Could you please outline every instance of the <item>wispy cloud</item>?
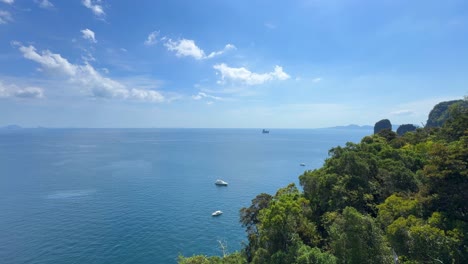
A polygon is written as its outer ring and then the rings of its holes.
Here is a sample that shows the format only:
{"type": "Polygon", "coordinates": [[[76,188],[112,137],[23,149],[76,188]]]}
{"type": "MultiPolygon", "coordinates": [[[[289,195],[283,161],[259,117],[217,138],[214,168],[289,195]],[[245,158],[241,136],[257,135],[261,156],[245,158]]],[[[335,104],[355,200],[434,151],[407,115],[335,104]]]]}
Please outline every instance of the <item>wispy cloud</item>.
{"type": "Polygon", "coordinates": [[[403,116],[415,114],[416,113],[412,110],[407,109],[404,109],[400,110],[394,111],[389,114],[393,115],[398,116],[403,116]]]}
{"type": "Polygon", "coordinates": [[[229,80],[234,82],[238,82],[243,83],[247,85],[257,85],[262,84],[268,81],[277,80],[286,80],[290,78],[288,74],[284,72],[282,67],[277,65],[272,72],[266,73],[255,73],[243,67],[237,68],[230,67],[223,63],[221,64],[216,64],[213,68],[218,71],[221,75],[221,80],[217,82],[221,84],[229,80]]]}
{"type": "Polygon", "coordinates": [[[0,97],[7,97],[28,98],[36,98],[34,99],[43,98],[44,96],[44,91],[42,88],[36,87],[30,87],[20,88],[14,85],[9,85],[3,84],[0,80],[0,97]]]}
{"type": "Polygon", "coordinates": [[[50,9],[54,7],[54,6],[50,1],[46,0],[35,0],[33,1],[39,5],[39,7],[46,9],[50,9]]]}
{"type": "Polygon", "coordinates": [[[276,29],[276,25],[275,25],[271,23],[264,23],[264,26],[269,29],[271,30],[276,29]]]}
{"type": "Polygon", "coordinates": [[[99,0],[82,0],[82,4],[87,8],[91,10],[96,16],[101,17],[105,16],[105,13],[101,4],[99,4],[103,1],[99,0]]]}
{"type": "Polygon", "coordinates": [[[95,33],[92,30],[88,29],[84,29],[80,31],[82,34],[82,36],[83,38],[88,40],[94,43],[97,43],[97,41],[95,37],[95,33]]]}
{"type": "Polygon", "coordinates": [[[181,57],[192,57],[198,60],[209,59],[220,55],[228,51],[236,48],[234,45],[230,44],[225,45],[224,49],[217,51],[212,52],[206,55],[204,51],[196,45],[194,40],[187,39],[183,39],[177,40],[168,39],[163,45],[170,51],[175,52],[176,56],[181,57]]]}
{"type": "Polygon", "coordinates": [[[208,99],[219,100],[217,101],[223,100],[223,98],[211,95],[209,95],[203,92],[199,92],[198,94],[192,96],[193,99],[195,100],[208,99]]]}
{"type": "Polygon", "coordinates": [[[322,78],[320,77],[316,77],[318,78],[314,78],[312,81],[312,82],[317,83],[322,81],[322,78]]]}
{"type": "Polygon", "coordinates": [[[159,34],[159,32],[158,31],[154,31],[150,33],[144,43],[144,45],[150,46],[154,45],[158,42],[157,37],[159,34]]]}
{"type": "Polygon", "coordinates": [[[0,0],[0,2],[2,2],[8,4],[13,4],[14,2],[14,0],[0,0]]]}
{"type": "Polygon", "coordinates": [[[13,19],[11,15],[8,11],[0,10],[0,24],[6,24],[13,21],[13,19]]]}
{"type": "Polygon", "coordinates": [[[157,91],[134,88],[130,88],[119,82],[110,78],[102,76],[91,64],[87,63],[83,65],[72,64],[65,58],[48,50],[43,51],[39,53],[34,46],[24,46],[18,43],[16,43],[25,58],[31,60],[40,64],[44,70],[50,71],[63,77],[71,83],[77,86],[86,92],[91,96],[97,98],[112,98],[129,99],[156,102],[162,102],[166,100],[163,95],[157,91]]]}

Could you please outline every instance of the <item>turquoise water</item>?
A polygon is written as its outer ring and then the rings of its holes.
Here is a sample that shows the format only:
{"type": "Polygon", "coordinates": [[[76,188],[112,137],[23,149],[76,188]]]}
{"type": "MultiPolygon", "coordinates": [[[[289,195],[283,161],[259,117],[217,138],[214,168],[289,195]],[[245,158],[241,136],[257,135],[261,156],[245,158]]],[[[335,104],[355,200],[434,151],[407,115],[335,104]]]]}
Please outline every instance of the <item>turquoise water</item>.
{"type": "Polygon", "coordinates": [[[0,264],[23,263],[175,263],[179,253],[188,256],[195,254],[221,255],[218,241],[225,243],[229,252],[239,250],[246,239],[244,231],[239,223],[239,209],[250,204],[251,199],[263,192],[274,194],[277,189],[291,182],[298,182],[298,177],[305,169],[320,168],[330,148],[351,141],[355,142],[371,132],[366,130],[272,130],[269,135],[253,129],[24,129],[0,132],[0,264]],[[216,187],[213,182],[219,178],[229,182],[229,187],[216,187]],[[225,213],[218,217],[210,216],[214,210],[221,210],[225,213]],[[305,168],[298,165],[305,162],[305,168]]]}

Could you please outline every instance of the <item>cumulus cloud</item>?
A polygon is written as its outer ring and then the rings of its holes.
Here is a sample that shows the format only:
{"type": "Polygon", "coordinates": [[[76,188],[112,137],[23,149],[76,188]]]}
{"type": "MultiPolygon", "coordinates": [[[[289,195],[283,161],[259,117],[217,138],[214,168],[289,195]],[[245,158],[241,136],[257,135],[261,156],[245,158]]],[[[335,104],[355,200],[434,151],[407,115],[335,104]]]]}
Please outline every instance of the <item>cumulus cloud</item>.
{"type": "Polygon", "coordinates": [[[39,6],[40,7],[46,9],[50,9],[54,7],[54,6],[50,1],[46,0],[35,0],[35,1],[39,6]]]}
{"type": "Polygon", "coordinates": [[[105,15],[102,5],[98,4],[102,1],[100,0],[82,0],[82,4],[87,8],[91,10],[96,16],[101,17],[105,15]]]}
{"type": "Polygon", "coordinates": [[[159,34],[159,32],[158,31],[154,31],[150,33],[144,43],[144,44],[148,46],[155,45],[157,42],[157,37],[159,34]]]}
{"type": "Polygon", "coordinates": [[[44,96],[44,92],[42,88],[36,87],[30,87],[20,88],[14,85],[7,85],[3,84],[0,80],[0,97],[8,97],[29,98],[43,98],[44,96]]]}
{"type": "Polygon", "coordinates": [[[14,2],[14,0],[0,0],[0,2],[2,2],[8,4],[13,4],[14,2]]]}
{"type": "Polygon", "coordinates": [[[196,95],[194,95],[191,97],[195,100],[200,100],[205,98],[209,99],[218,100],[222,100],[222,98],[220,97],[209,95],[203,92],[200,92],[196,95]]]}
{"type": "Polygon", "coordinates": [[[0,24],[6,24],[13,21],[13,19],[10,13],[6,11],[2,10],[0,10],[0,24]]]}
{"type": "Polygon", "coordinates": [[[83,38],[88,40],[94,43],[98,43],[97,42],[95,38],[95,34],[92,30],[88,29],[86,29],[79,31],[83,34],[82,35],[83,38]]]}
{"type": "Polygon", "coordinates": [[[70,76],[75,76],[77,71],[77,66],[70,63],[64,58],[59,55],[61,54],[56,54],[52,53],[48,50],[42,51],[40,55],[32,45],[29,46],[20,46],[19,49],[23,54],[24,57],[28,59],[36,62],[42,65],[44,68],[56,71],[63,74],[70,76]]]}
{"type": "Polygon", "coordinates": [[[176,56],[181,57],[192,57],[198,60],[209,59],[220,55],[224,53],[229,50],[235,49],[235,46],[231,44],[226,45],[223,50],[211,52],[207,56],[204,51],[196,45],[194,40],[187,39],[183,39],[177,40],[167,39],[164,45],[169,51],[175,52],[176,56]]]}
{"type": "Polygon", "coordinates": [[[224,63],[220,64],[217,64],[212,67],[221,74],[221,80],[217,83],[224,83],[227,79],[236,82],[240,82],[249,85],[257,85],[262,84],[268,81],[277,80],[286,80],[290,78],[288,74],[284,72],[282,67],[277,65],[275,67],[273,72],[258,74],[260,73],[254,73],[243,67],[237,68],[230,67],[224,63]]]}
{"type": "Polygon", "coordinates": [[[43,51],[39,53],[34,46],[23,46],[19,44],[19,49],[25,58],[39,63],[44,69],[60,75],[67,79],[71,83],[77,85],[86,91],[90,96],[98,98],[111,98],[130,99],[155,102],[164,102],[164,96],[157,91],[134,88],[129,88],[123,84],[110,78],[104,77],[90,64],[86,62],[84,65],[71,64],[67,59],[58,54],[53,53],[48,50],[43,51]]]}

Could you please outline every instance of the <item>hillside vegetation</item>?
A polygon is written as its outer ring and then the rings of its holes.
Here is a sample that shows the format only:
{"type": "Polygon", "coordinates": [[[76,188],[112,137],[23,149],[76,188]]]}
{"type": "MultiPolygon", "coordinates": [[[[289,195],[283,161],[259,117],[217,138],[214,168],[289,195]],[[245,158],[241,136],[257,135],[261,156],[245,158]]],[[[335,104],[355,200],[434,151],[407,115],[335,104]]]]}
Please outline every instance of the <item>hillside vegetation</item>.
{"type": "Polygon", "coordinates": [[[318,263],[394,263],[397,257],[399,263],[468,263],[468,168],[468,109],[465,102],[446,108],[442,127],[420,128],[400,136],[389,130],[383,130],[376,134],[364,137],[359,143],[348,143],[343,147],[332,148],[329,152],[329,157],[321,168],[305,172],[299,177],[303,192],[292,184],[278,190],[275,195],[261,194],[254,198],[250,206],[240,210],[240,222],[246,229],[248,241],[242,251],[223,257],[194,256],[188,258],[179,256],[179,263],[295,263],[299,264],[318,263]]]}

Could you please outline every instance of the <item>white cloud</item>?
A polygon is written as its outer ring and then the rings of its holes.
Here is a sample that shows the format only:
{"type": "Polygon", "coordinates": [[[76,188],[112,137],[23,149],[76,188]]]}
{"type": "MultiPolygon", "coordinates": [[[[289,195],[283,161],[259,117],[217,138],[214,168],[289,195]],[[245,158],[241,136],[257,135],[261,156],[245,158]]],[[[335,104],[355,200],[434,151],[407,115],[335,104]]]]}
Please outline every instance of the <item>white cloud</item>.
{"type": "Polygon", "coordinates": [[[196,59],[203,59],[205,56],[204,52],[197,46],[193,40],[184,39],[176,41],[172,41],[170,38],[165,44],[169,51],[174,51],[176,52],[176,56],[180,57],[189,56],[193,57],[196,59]]]}
{"type": "Polygon", "coordinates": [[[150,33],[144,43],[144,44],[148,46],[155,45],[157,42],[157,37],[159,34],[159,32],[158,31],[154,31],[150,33]]]}
{"type": "Polygon", "coordinates": [[[35,0],[35,1],[39,6],[40,7],[46,9],[50,9],[54,7],[54,6],[50,1],[46,0],[35,0]]]}
{"type": "Polygon", "coordinates": [[[101,3],[101,0],[82,0],[82,4],[87,8],[91,10],[96,16],[101,17],[105,15],[102,5],[98,4],[101,3]]]}
{"type": "Polygon", "coordinates": [[[0,0],[0,2],[2,2],[8,4],[13,4],[14,2],[14,0],[0,0]]]}
{"type": "Polygon", "coordinates": [[[17,86],[13,85],[7,85],[3,84],[0,80],[0,98],[3,97],[8,97],[29,98],[43,98],[44,96],[44,92],[42,88],[36,87],[32,87],[18,88],[17,86]]]}
{"type": "Polygon", "coordinates": [[[26,88],[17,90],[14,94],[16,97],[27,98],[43,98],[43,90],[42,88],[34,87],[28,87],[26,88]]]}
{"type": "Polygon", "coordinates": [[[6,11],[0,10],[0,24],[6,24],[13,21],[13,19],[10,13],[6,11]]]}
{"type": "Polygon", "coordinates": [[[222,54],[231,49],[235,49],[235,46],[231,44],[226,45],[223,50],[211,52],[210,54],[206,55],[204,51],[196,45],[194,40],[182,39],[174,41],[172,39],[168,39],[164,45],[169,51],[174,51],[178,57],[192,57],[198,60],[209,59],[222,54]]]}
{"type": "Polygon", "coordinates": [[[79,31],[82,33],[82,37],[85,39],[87,39],[94,43],[98,43],[97,42],[95,38],[95,34],[92,30],[88,29],[86,29],[79,31]]]}
{"type": "Polygon", "coordinates": [[[411,110],[407,109],[402,109],[404,110],[400,110],[394,111],[390,113],[391,115],[402,116],[415,114],[415,112],[411,110]]]}
{"type": "Polygon", "coordinates": [[[159,92],[152,90],[132,89],[130,91],[130,98],[147,101],[158,102],[163,102],[165,99],[159,92]]]}
{"type": "Polygon", "coordinates": [[[212,58],[216,56],[220,55],[226,52],[226,51],[236,49],[236,47],[235,46],[231,44],[226,44],[228,45],[225,45],[224,49],[219,51],[213,52],[211,52],[208,56],[204,57],[207,59],[212,58]]]}
{"type": "Polygon", "coordinates": [[[195,100],[200,100],[206,98],[216,100],[222,100],[222,98],[220,97],[209,95],[203,92],[199,92],[197,95],[193,95],[192,98],[195,100]]]}
{"type": "Polygon", "coordinates": [[[134,88],[129,88],[125,85],[119,82],[101,75],[91,64],[87,63],[80,65],[73,64],[59,54],[55,54],[47,50],[38,53],[34,46],[24,46],[20,45],[19,49],[23,54],[24,57],[40,64],[43,68],[66,78],[69,82],[78,86],[86,91],[90,96],[98,98],[111,98],[130,99],[157,102],[164,102],[164,96],[157,91],[134,88]]]}
{"type": "Polygon", "coordinates": [[[312,82],[317,83],[323,80],[322,79],[321,77],[316,77],[318,78],[314,78],[312,81],[312,82]]]}
{"type": "Polygon", "coordinates": [[[218,83],[223,83],[227,80],[231,80],[231,81],[244,83],[248,85],[255,85],[262,84],[268,81],[277,80],[286,80],[290,78],[288,74],[284,72],[281,66],[275,66],[274,72],[265,73],[261,74],[257,73],[254,73],[243,67],[237,68],[230,67],[223,63],[221,64],[216,64],[213,68],[218,71],[221,75],[221,79],[218,83]]]}
{"type": "Polygon", "coordinates": [[[65,59],[58,54],[54,54],[47,50],[41,52],[41,54],[37,53],[35,47],[31,46],[27,46],[29,47],[24,46],[20,46],[19,49],[23,54],[24,57],[28,59],[36,62],[40,64],[47,69],[53,70],[66,75],[71,76],[75,76],[77,71],[77,66],[70,63],[65,59]]]}

